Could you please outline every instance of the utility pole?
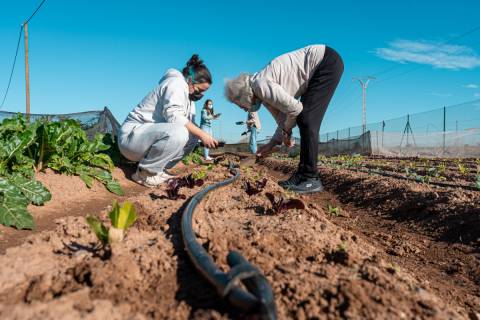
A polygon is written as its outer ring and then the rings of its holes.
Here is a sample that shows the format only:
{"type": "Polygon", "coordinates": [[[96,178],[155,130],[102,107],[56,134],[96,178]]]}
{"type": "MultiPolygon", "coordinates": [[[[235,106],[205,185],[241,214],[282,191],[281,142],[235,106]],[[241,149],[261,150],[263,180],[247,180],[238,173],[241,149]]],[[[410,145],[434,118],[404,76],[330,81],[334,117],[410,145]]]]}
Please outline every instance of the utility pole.
{"type": "Polygon", "coordinates": [[[29,121],[30,111],[30,91],[29,72],[28,51],[28,23],[24,23],[23,28],[24,26],[24,31],[25,51],[25,71],[26,91],[26,115],[27,121],[29,121]]]}
{"type": "Polygon", "coordinates": [[[376,78],[372,76],[368,76],[364,77],[353,77],[352,79],[353,81],[358,80],[362,88],[362,134],[365,134],[366,130],[366,90],[370,81],[371,80],[375,80],[376,78]]]}

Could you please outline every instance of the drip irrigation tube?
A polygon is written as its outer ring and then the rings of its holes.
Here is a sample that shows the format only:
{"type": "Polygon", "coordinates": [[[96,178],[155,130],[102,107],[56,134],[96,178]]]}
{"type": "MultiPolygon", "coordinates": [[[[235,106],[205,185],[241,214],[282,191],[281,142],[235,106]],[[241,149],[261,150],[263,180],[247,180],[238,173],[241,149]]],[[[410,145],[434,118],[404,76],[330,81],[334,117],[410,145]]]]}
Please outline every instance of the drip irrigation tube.
{"type": "Polygon", "coordinates": [[[193,196],[183,212],[181,224],[183,241],[187,252],[196,269],[213,285],[220,296],[227,299],[230,303],[244,312],[258,314],[262,320],[277,319],[275,302],[273,292],[267,280],[260,270],[247,261],[239,252],[234,251],[230,251],[227,257],[227,262],[231,269],[226,273],[219,269],[211,257],[197,240],[192,227],[192,220],[194,211],[196,207],[205,196],[211,191],[231,183],[238,179],[240,175],[239,170],[231,167],[231,171],[235,174],[230,178],[207,187],[193,196]],[[239,285],[240,280],[246,289],[239,285]]]}

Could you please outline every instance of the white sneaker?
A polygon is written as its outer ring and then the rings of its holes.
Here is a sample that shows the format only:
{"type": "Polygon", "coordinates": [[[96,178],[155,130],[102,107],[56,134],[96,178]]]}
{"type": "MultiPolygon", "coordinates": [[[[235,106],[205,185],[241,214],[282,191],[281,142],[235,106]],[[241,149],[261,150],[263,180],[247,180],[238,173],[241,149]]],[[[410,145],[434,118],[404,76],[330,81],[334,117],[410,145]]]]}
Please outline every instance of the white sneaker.
{"type": "Polygon", "coordinates": [[[206,157],[205,160],[207,161],[211,161],[214,159],[210,157],[206,157]]]}
{"type": "Polygon", "coordinates": [[[159,174],[149,172],[149,171],[137,169],[137,170],[132,176],[132,180],[139,184],[143,185],[150,188],[156,187],[164,183],[170,179],[171,177],[167,177],[165,173],[163,172],[157,173],[159,174]]]}

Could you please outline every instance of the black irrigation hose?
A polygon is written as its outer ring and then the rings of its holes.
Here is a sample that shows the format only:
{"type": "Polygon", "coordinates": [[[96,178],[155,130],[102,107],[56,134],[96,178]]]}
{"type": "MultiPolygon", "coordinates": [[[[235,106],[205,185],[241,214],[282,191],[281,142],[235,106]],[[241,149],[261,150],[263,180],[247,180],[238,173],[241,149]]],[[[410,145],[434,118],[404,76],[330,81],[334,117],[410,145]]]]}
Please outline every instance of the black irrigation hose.
{"type": "Polygon", "coordinates": [[[197,242],[195,234],[192,227],[192,219],[195,208],[206,195],[211,191],[223,186],[230,184],[239,178],[240,174],[239,170],[231,168],[234,175],[230,178],[207,187],[193,196],[183,212],[181,224],[183,241],[187,252],[196,269],[213,285],[220,296],[226,298],[230,303],[244,312],[253,313],[257,313],[261,319],[277,319],[276,309],[273,292],[267,280],[260,270],[247,261],[241,254],[235,251],[230,251],[227,257],[227,262],[231,268],[229,272],[225,273],[217,266],[200,243],[197,242]],[[240,280],[248,290],[246,290],[239,286],[240,280]]]}
{"type": "Polygon", "coordinates": [[[357,168],[342,168],[340,169],[345,169],[354,172],[358,172],[370,174],[376,174],[388,177],[415,182],[419,183],[423,183],[442,187],[457,188],[464,189],[472,191],[480,191],[477,187],[473,185],[460,185],[452,183],[435,181],[425,182],[421,180],[421,178],[410,177],[406,177],[402,175],[397,173],[393,173],[372,169],[365,169],[365,170],[357,168]]]}

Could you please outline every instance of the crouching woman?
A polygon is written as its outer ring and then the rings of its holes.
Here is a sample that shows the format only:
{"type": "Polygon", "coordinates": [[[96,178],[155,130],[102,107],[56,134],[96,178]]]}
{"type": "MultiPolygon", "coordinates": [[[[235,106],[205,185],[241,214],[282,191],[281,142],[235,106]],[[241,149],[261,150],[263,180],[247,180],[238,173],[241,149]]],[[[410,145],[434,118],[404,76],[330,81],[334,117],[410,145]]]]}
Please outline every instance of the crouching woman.
{"type": "Polygon", "coordinates": [[[147,187],[154,187],[163,183],[172,177],[167,170],[171,168],[192,151],[200,139],[206,147],[216,148],[218,143],[211,135],[203,131],[194,124],[195,106],[194,102],[202,98],[204,92],[208,90],[212,82],[212,78],[208,69],[198,55],[193,55],[181,72],[175,69],[167,70],[156,87],[130,112],[121,128],[118,141],[121,153],[129,160],[139,162],[137,170],[132,176],[132,180],[147,187]]]}

